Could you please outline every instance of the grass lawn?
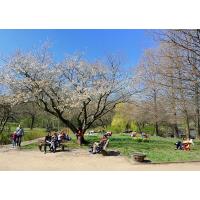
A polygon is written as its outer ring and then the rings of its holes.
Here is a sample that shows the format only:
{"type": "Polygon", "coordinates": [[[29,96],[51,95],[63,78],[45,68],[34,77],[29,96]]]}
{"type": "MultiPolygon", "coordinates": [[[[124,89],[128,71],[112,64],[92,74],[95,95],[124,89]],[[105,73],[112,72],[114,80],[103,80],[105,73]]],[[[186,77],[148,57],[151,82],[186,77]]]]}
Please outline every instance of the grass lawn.
{"type": "MultiPolygon", "coordinates": [[[[113,150],[118,151],[122,154],[121,155],[130,157],[132,156],[134,152],[141,152],[146,154],[148,159],[152,161],[152,163],[162,162],[185,161],[190,161],[199,160],[200,162],[200,141],[194,141],[195,145],[191,147],[191,151],[185,152],[187,151],[175,150],[175,146],[174,143],[178,140],[173,138],[152,137],[147,141],[142,141],[139,139],[134,139],[131,137],[127,135],[123,134],[113,134],[113,135],[110,139],[110,143],[108,149],[109,150],[113,150]]],[[[94,136],[85,136],[85,138],[88,144],[81,147],[78,146],[76,142],[76,138],[72,135],[71,134],[72,140],[67,145],[69,149],[74,149],[81,148],[88,149],[88,145],[89,143],[93,143],[94,141],[98,141],[101,136],[102,135],[94,136]]],[[[23,149],[32,149],[37,148],[37,144],[33,144],[23,147],[23,149]]]]}
{"type": "Polygon", "coordinates": [[[120,151],[122,155],[128,156],[130,157],[132,156],[134,152],[141,152],[146,154],[147,155],[147,159],[151,160],[153,163],[160,162],[186,161],[199,160],[200,162],[200,141],[194,141],[195,145],[191,147],[191,151],[189,151],[175,150],[175,146],[174,144],[177,140],[178,139],[170,138],[152,137],[147,141],[143,141],[131,138],[130,136],[124,135],[114,135],[110,140],[110,148],[120,151]]]}

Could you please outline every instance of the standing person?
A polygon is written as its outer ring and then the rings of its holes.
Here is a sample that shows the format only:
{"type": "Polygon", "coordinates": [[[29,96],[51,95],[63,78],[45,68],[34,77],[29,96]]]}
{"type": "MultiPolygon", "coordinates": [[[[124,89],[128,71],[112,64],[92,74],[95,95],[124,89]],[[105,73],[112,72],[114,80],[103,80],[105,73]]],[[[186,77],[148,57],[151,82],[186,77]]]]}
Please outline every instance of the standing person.
{"type": "Polygon", "coordinates": [[[22,126],[19,124],[19,125],[16,129],[16,131],[17,133],[20,128],[22,126]]]}
{"type": "Polygon", "coordinates": [[[11,135],[12,144],[13,146],[11,147],[15,148],[16,146],[16,140],[17,142],[16,138],[17,140],[17,136],[16,132],[13,132],[11,135]]]}
{"type": "Polygon", "coordinates": [[[20,129],[21,126],[20,123],[16,129],[16,144],[18,147],[18,132],[20,129]]]}
{"type": "Polygon", "coordinates": [[[18,125],[20,126],[16,129],[17,139],[17,146],[21,147],[21,143],[23,135],[24,135],[24,131],[22,126],[18,125]]]}
{"type": "Polygon", "coordinates": [[[83,133],[82,128],[79,128],[76,133],[77,141],[79,145],[82,145],[83,141],[83,133]]]}

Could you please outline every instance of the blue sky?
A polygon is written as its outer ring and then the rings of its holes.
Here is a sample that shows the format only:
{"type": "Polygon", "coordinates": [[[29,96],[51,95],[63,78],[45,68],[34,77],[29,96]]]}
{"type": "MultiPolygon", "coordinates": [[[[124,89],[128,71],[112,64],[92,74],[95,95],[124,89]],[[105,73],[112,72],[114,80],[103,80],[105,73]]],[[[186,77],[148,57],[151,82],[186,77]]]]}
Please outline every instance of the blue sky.
{"type": "Polygon", "coordinates": [[[52,46],[51,50],[56,60],[61,60],[66,53],[83,52],[85,53],[85,57],[89,60],[94,60],[103,58],[107,55],[116,53],[121,54],[124,59],[124,67],[131,67],[135,66],[138,62],[144,50],[144,49],[153,47],[156,45],[151,36],[147,30],[113,30],[105,29],[107,30],[100,29],[94,30],[90,29],[82,30],[77,29],[73,30],[68,29],[62,30],[63,29],[55,30],[45,30],[0,30],[0,53],[3,53],[4,55],[8,55],[12,53],[17,49],[28,50],[34,46],[38,46],[47,40],[51,42],[52,46]]]}

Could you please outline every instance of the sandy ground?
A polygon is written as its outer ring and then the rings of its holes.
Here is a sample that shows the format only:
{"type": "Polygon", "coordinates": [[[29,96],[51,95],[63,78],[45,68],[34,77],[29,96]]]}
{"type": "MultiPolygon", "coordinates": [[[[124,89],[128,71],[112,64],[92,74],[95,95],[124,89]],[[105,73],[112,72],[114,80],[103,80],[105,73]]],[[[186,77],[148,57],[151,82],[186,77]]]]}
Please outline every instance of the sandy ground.
{"type": "Polygon", "coordinates": [[[152,171],[172,170],[174,171],[179,170],[183,171],[184,170],[200,170],[200,162],[185,163],[173,164],[138,164],[137,162],[130,160],[125,157],[121,156],[110,156],[94,155],[90,154],[85,150],[78,150],[61,152],[53,153],[49,153],[45,154],[39,151],[35,150],[12,150],[9,148],[0,151],[0,170],[17,170],[21,171],[24,170],[29,171],[42,170],[46,170],[46,171],[50,170],[57,171],[61,170],[66,171],[64,170],[74,171],[78,170],[85,171],[100,171],[98,170],[105,171],[103,170],[110,171],[115,171],[117,170],[122,171],[139,170],[152,171]]]}

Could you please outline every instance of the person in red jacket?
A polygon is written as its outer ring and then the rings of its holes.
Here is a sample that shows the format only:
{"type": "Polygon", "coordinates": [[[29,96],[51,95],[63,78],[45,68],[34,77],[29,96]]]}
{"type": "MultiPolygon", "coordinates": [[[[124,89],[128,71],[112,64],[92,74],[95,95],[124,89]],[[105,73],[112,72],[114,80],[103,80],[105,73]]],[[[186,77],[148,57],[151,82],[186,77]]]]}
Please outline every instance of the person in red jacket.
{"type": "Polygon", "coordinates": [[[15,148],[16,146],[17,140],[17,136],[16,132],[13,132],[11,135],[12,144],[13,146],[11,147],[15,148]]]}
{"type": "Polygon", "coordinates": [[[76,133],[77,141],[79,145],[82,145],[83,143],[83,134],[84,136],[82,128],[79,128],[76,133]]]}

